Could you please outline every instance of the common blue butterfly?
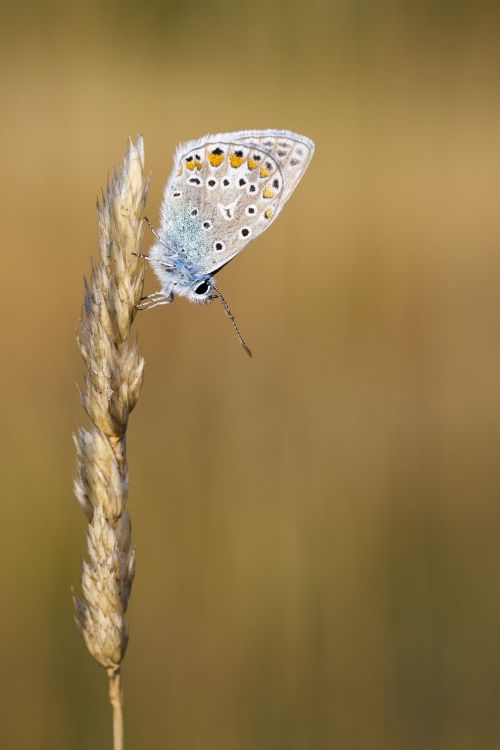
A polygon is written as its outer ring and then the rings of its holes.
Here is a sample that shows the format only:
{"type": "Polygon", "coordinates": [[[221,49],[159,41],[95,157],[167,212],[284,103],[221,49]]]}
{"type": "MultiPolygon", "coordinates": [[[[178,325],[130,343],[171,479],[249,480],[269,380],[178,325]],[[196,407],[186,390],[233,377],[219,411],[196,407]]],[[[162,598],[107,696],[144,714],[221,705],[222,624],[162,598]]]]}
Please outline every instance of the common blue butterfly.
{"type": "Polygon", "coordinates": [[[314,151],[314,143],[308,137],[284,130],[248,130],[207,136],[180,145],[176,150],[173,169],[165,189],[161,209],[160,227],[157,232],[150,226],[157,240],[146,257],[162,285],[160,291],[145,297],[139,307],[143,310],[171,303],[176,295],[183,296],[196,303],[207,303],[218,297],[232,321],[239,339],[247,353],[252,356],[236,325],[229,307],[214,281],[215,274],[272,224],[293,192],[308,166],[314,151]]]}

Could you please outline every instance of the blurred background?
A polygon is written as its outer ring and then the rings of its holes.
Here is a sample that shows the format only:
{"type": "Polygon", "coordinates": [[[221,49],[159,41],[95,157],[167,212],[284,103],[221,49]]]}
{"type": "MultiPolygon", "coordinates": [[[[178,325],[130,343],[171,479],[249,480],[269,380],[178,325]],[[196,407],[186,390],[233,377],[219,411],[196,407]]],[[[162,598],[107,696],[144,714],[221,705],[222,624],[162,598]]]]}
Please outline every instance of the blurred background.
{"type": "Polygon", "coordinates": [[[71,494],[75,460],[71,432],[84,421],[76,386],[84,370],[75,342],[84,279],[97,252],[95,197],[123,156],[128,135],[144,134],[147,170],[153,174],[147,212],[155,224],[175,144],[208,132],[267,127],[294,129],[316,140],[313,163],[277,223],[217,277],[255,357],[246,359],[220,306],[198,307],[182,301],[138,316],[136,327],[146,362],[146,382],[129,427],[130,507],[139,566],[129,611],[130,643],[124,666],[126,748],[174,748],[178,750],[490,750],[500,743],[500,177],[500,13],[494,3],[318,0],[237,5],[227,2],[54,2],[4,6],[0,33],[3,255],[1,432],[0,705],[3,748],[101,750],[112,746],[106,674],[89,656],[72,620],[71,585],[77,587],[87,525],[71,494]]]}

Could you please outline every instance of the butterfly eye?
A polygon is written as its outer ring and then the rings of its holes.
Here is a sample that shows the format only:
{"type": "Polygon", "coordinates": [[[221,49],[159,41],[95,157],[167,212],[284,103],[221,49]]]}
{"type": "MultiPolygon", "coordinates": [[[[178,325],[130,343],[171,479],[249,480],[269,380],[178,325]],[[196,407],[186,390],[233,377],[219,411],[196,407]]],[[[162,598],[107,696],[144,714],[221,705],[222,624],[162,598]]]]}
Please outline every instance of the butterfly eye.
{"type": "Polygon", "coordinates": [[[195,293],[199,295],[203,295],[207,293],[207,292],[209,288],[208,282],[204,281],[196,287],[195,292],[195,293]]]}

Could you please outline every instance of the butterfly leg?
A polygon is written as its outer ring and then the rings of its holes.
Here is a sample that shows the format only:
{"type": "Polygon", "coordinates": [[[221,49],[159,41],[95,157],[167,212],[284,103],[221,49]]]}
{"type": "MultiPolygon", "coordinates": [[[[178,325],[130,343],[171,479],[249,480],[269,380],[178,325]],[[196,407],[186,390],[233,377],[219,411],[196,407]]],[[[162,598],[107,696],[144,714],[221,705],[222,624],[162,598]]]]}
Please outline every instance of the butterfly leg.
{"type": "Polygon", "coordinates": [[[141,297],[141,302],[137,306],[137,310],[148,310],[160,305],[172,304],[174,297],[173,293],[166,295],[160,292],[156,292],[142,298],[141,297]]]}
{"type": "Polygon", "coordinates": [[[150,310],[154,308],[159,306],[171,304],[172,301],[168,298],[163,298],[165,299],[160,299],[154,302],[154,303],[147,306],[138,305],[137,308],[139,310],[150,310]]]}
{"type": "MultiPolygon", "coordinates": [[[[154,263],[155,262],[163,267],[168,271],[170,271],[174,269],[176,267],[172,264],[158,259],[154,259],[154,263]]],[[[141,258],[150,262],[153,260],[151,257],[140,253],[137,253],[133,252],[132,255],[141,258]]]]}
{"type": "Polygon", "coordinates": [[[160,291],[157,291],[145,296],[141,297],[141,302],[143,301],[152,299],[156,297],[164,297],[169,296],[160,291]]]}
{"type": "Polygon", "coordinates": [[[148,217],[144,215],[143,219],[149,228],[151,232],[157,240],[161,240],[158,234],[154,228],[153,227],[148,217]]]}

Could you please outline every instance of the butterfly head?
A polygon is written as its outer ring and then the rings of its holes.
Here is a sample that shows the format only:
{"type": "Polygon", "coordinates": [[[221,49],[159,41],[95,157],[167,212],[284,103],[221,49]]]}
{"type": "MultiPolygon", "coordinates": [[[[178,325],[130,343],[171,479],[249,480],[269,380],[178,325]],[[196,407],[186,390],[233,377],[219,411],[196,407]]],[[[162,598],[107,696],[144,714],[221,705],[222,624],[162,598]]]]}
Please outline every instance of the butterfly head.
{"type": "MultiPolygon", "coordinates": [[[[204,275],[202,276],[196,277],[184,291],[184,295],[192,302],[200,304],[206,304],[210,302],[214,299],[214,295],[211,282],[211,275],[204,275]]],[[[181,290],[178,291],[182,294],[181,290]]]]}
{"type": "Polygon", "coordinates": [[[212,287],[212,275],[194,271],[192,267],[186,264],[181,260],[177,258],[175,267],[168,275],[168,279],[163,282],[164,290],[168,289],[175,296],[182,296],[186,298],[191,302],[198,304],[206,304],[212,301],[214,297],[214,291],[212,287]]]}
{"type": "Polygon", "coordinates": [[[214,291],[212,287],[212,278],[210,275],[192,274],[181,267],[177,267],[169,274],[169,278],[162,284],[162,292],[166,295],[173,294],[173,295],[187,298],[190,302],[198,304],[205,304],[209,303],[215,298],[214,291]]]}

